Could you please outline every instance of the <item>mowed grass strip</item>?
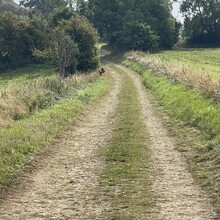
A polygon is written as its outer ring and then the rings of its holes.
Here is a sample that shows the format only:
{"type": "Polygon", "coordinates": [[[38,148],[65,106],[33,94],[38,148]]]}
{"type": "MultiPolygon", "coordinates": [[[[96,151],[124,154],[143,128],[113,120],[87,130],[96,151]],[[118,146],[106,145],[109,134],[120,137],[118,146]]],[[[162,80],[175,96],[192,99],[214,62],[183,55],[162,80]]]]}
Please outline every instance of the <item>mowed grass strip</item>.
{"type": "Polygon", "coordinates": [[[214,103],[210,100],[201,96],[195,91],[190,89],[183,85],[170,82],[166,77],[156,75],[139,64],[138,63],[126,60],[124,65],[141,74],[143,78],[143,82],[148,90],[152,93],[172,118],[169,122],[169,127],[177,139],[179,149],[185,153],[188,159],[190,169],[193,171],[193,174],[201,184],[209,193],[212,197],[218,211],[220,214],[220,165],[220,109],[220,105],[214,103]],[[177,123],[174,119],[180,121],[177,123]]]}
{"type": "Polygon", "coordinates": [[[111,209],[106,211],[105,216],[109,219],[127,219],[125,220],[133,219],[148,219],[153,202],[153,196],[151,192],[151,184],[149,178],[149,154],[148,147],[149,141],[145,125],[141,116],[141,108],[136,89],[132,80],[120,69],[110,66],[116,71],[122,74],[123,80],[122,88],[118,98],[119,98],[119,103],[117,108],[115,125],[111,139],[107,145],[101,153],[105,157],[106,167],[100,178],[101,187],[111,203],[111,209]]]}
{"type": "Polygon", "coordinates": [[[96,100],[108,90],[110,81],[110,78],[102,77],[89,83],[79,90],[74,92],[73,96],[66,99],[60,100],[59,102],[52,106],[39,112],[28,118],[14,122],[9,128],[4,128],[0,129],[0,191],[11,185],[14,179],[13,178],[17,171],[21,170],[28,161],[33,157],[44,147],[53,141],[56,135],[72,124],[72,123],[87,105],[92,101],[96,100]]]}

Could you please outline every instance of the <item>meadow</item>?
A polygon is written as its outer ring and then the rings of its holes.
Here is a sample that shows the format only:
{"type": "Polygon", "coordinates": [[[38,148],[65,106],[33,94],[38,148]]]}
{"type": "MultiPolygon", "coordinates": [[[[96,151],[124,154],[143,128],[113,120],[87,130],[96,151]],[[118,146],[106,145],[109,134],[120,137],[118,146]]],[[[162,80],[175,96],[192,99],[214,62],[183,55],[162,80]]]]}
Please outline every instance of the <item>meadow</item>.
{"type": "Polygon", "coordinates": [[[184,49],[180,50],[164,51],[154,54],[150,55],[150,57],[159,58],[163,61],[170,62],[168,63],[175,64],[182,64],[185,66],[198,73],[206,73],[210,75],[213,79],[219,80],[220,78],[220,58],[219,60],[220,54],[220,49],[184,49]]]}
{"type": "Polygon", "coordinates": [[[220,161],[220,105],[219,100],[220,96],[219,89],[219,83],[215,80],[220,77],[213,69],[217,69],[219,64],[219,58],[220,50],[214,49],[215,50],[208,49],[202,50],[200,55],[200,50],[178,51],[168,51],[150,55],[138,52],[134,52],[127,54],[127,59],[122,63],[141,75],[145,86],[150,93],[158,102],[165,113],[166,123],[167,126],[176,139],[179,150],[185,154],[189,164],[189,168],[198,181],[211,195],[216,206],[219,212],[220,192],[220,188],[219,177],[220,169],[219,165],[220,161]],[[201,65],[205,72],[201,72],[201,65]]]}
{"type": "Polygon", "coordinates": [[[219,65],[217,61],[220,53],[220,50],[214,49],[207,49],[207,51],[203,50],[200,55],[199,50],[177,51],[167,51],[154,54],[145,54],[141,52],[129,52],[126,56],[127,58],[136,62],[142,65],[151,70],[154,74],[163,75],[169,79],[172,83],[178,82],[196,90],[204,96],[212,99],[216,102],[220,102],[220,78],[219,65]],[[206,59],[206,63],[202,62],[206,59]],[[199,57],[200,57],[201,55],[201,62],[199,57]],[[215,62],[212,60],[217,60],[215,62]]]}
{"type": "Polygon", "coordinates": [[[97,73],[85,74],[78,74],[66,79],[60,78],[55,70],[45,66],[34,66],[5,73],[0,76],[0,89],[1,93],[0,98],[0,192],[12,184],[15,174],[25,166],[37,154],[46,146],[53,141],[56,136],[70,126],[84,108],[92,101],[96,100],[106,92],[109,86],[109,79],[106,77],[99,78],[97,73]]]}
{"type": "Polygon", "coordinates": [[[29,82],[33,79],[40,77],[46,77],[51,76],[56,74],[56,73],[55,69],[51,68],[51,66],[43,65],[34,65],[22,68],[21,68],[7,72],[1,73],[0,76],[0,91],[1,91],[9,86],[20,86],[24,85],[28,82],[29,82]]]}

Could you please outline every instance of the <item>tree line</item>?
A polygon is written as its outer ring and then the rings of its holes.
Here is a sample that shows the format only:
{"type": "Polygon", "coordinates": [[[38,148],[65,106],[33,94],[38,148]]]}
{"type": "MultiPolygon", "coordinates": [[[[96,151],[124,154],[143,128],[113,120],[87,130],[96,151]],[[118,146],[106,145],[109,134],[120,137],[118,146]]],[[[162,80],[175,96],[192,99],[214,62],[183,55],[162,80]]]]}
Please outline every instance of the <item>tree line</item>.
{"type": "Polygon", "coordinates": [[[51,62],[59,69],[60,75],[64,77],[77,71],[88,71],[93,70],[99,65],[98,51],[96,47],[98,40],[98,33],[91,23],[84,17],[79,15],[74,7],[67,0],[47,0],[43,1],[33,0],[20,1],[20,5],[26,8],[25,12],[21,15],[14,10],[10,10],[0,13],[0,71],[3,71],[7,69],[21,67],[33,63],[42,63],[46,60],[51,62]]]}
{"type": "MultiPolygon", "coordinates": [[[[156,48],[169,49],[173,47],[177,42],[179,37],[181,24],[172,16],[172,5],[171,0],[20,0],[20,8],[11,0],[0,0],[0,71],[23,66],[33,63],[42,63],[46,60],[51,62],[58,68],[61,75],[66,76],[72,74],[76,71],[89,71],[97,68],[99,61],[98,51],[96,46],[99,39],[109,42],[111,46],[116,47],[122,50],[139,50],[148,51],[156,48]]],[[[185,18],[183,33],[189,43],[194,44],[220,44],[220,0],[181,0],[181,10],[185,18]]]]}
{"type": "Polygon", "coordinates": [[[205,45],[205,44],[213,46],[214,45],[220,45],[220,0],[180,0],[181,4],[181,12],[182,12],[185,19],[184,20],[184,36],[188,42],[192,45],[196,44],[205,45]]]}
{"type": "Polygon", "coordinates": [[[170,1],[171,0],[113,0],[109,1],[103,0],[88,0],[82,4],[80,8],[82,13],[90,20],[91,20],[98,30],[102,38],[108,40],[111,45],[121,49],[130,50],[150,50],[158,47],[168,49],[172,48],[178,39],[180,24],[176,21],[172,15],[172,5],[170,1]]]}

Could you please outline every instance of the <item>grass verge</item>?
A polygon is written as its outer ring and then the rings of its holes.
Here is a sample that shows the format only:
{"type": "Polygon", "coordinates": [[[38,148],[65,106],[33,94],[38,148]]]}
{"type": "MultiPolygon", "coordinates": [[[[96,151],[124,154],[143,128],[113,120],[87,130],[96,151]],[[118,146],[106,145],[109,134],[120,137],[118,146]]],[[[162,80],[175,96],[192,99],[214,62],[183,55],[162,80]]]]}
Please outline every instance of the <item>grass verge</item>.
{"type": "Polygon", "coordinates": [[[218,212],[220,212],[220,165],[220,123],[219,125],[220,117],[220,106],[215,104],[210,100],[203,97],[193,90],[191,90],[185,86],[180,84],[174,84],[168,80],[165,76],[160,76],[156,75],[139,64],[133,61],[127,60],[123,64],[142,75],[144,84],[159,101],[161,105],[164,107],[171,117],[167,117],[169,118],[170,129],[177,139],[179,149],[186,154],[190,168],[193,172],[193,174],[200,183],[210,194],[217,208],[218,212]],[[176,123],[173,119],[178,120],[180,123],[176,123]]]}
{"type": "Polygon", "coordinates": [[[54,105],[61,100],[72,96],[74,92],[85,87],[88,83],[93,81],[98,78],[98,74],[94,73],[88,74],[76,74],[71,77],[67,78],[60,78],[56,72],[52,69],[49,70],[45,67],[42,66],[35,69],[35,71],[31,68],[29,74],[33,74],[32,79],[26,77],[28,69],[24,69],[19,77],[19,71],[17,71],[15,77],[10,71],[9,75],[11,78],[16,77],[10,80],[11,79],[6,80],[8,83],[8,87],[2,90],[0,96],[0,109],[3,111],[0,111],[0,128],[11,126],[15,121],[29,117],[37,112],[50,106],[54,105]],[[22,83],[17,83],[20,79],[22,83]]]}
{"type": "Polygon", "coordinates": [[[96,100],[103,94],[105,93],[109,85],[109,78],[103,77],[89,83],[82,89],[75,91],[70,98],[61,100],[54,105],[37,113],[30,117],[15,122],[8,128],[4,128],[0,129],[0,191],[5,189],[12,183],[14,174],[25,166],[31,158],[39,152],[44,147],[53,141],[54,137],[70,125],[76,118],[89,102],[96,100]]]}
{"type": "Polygon", "coordinates": [[[100,181],[101,186],[104,190],[105,194],[109,199],[111,203],[111,210],[109,210],[104,214],[108,216],[108,219],[127,219],[125,220],[134,219],[146,219],[152,206],[153,201],[153,197],[150,191],[151,184],[149,178],[149,152],[147,148],[148,140],[145,125],[141,116],[141,107],[138,98],[137,91],[131,79],[119,69],[114,70],[121,73],[124,78],[121,91],[119,95],[119,103],[117,108],[115,125],[111,139],[107,145],[101,153],[105,157],[106,163],[106,167],[101,176],[100,181]]]}

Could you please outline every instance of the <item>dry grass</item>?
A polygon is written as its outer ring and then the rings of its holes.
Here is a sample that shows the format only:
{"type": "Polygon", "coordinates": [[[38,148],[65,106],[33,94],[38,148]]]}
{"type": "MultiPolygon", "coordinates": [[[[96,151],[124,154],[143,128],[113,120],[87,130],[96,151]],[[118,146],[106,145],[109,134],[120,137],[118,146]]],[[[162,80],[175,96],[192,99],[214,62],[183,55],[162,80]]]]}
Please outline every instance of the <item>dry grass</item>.
{"type": "Polygon", "coordinates": [[[41,77],[28,81],[26,85],[18,86],[12,82],[8,84],[8,87],[1,91],[0,98],[0,128],[11,126],[14,121],[18,120],[33,114],[38,111],[52,105],[60,100],[65,97],[72,95],[74,91],[84,87],[89,83],[93,81],[98,78],[98,74],[94,73],[89,74],[77,74],[71,77],[64,79],[59,78],[61,77],[55,76],[41,77]]]}
{"type": "Polygon", "coordinates": [[[204,71],[199,73],[194,71],[186,65],[179,63],[176,64],[172,63],[165,62],[158,58],[152,58],[141,52],[133,52],[126,53],[126,57],[129,59],[139,63],[149,69],[151,69],[154,74],[163,75],[165,75],[170,81],[175,82],[180,82],[186,85],[195,89],[206,96],[206,97],[213,98],[216,102],[220,103],[220,80],[216,81],[211,78],[210,74],[204,71]]]}

